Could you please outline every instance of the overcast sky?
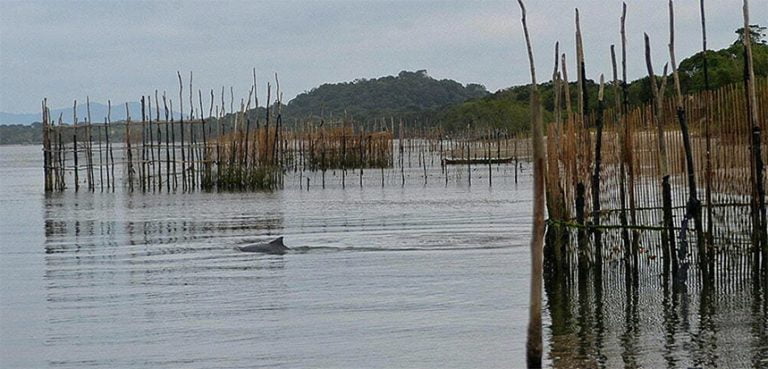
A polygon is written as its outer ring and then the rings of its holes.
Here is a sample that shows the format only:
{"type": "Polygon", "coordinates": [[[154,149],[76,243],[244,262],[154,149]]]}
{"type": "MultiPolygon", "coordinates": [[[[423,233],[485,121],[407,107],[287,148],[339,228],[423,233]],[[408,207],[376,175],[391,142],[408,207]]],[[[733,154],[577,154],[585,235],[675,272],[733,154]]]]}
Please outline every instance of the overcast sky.
{"type": "MultiPolygon", "coordinates": [[[[427,69],[430,76],[486,85],[490,91],[530,81],[517,1],[371,1],[161,1],[0,1],[0,111],[19,113],[38,111],[42,97],[48,97],[50,107],[70,106],[73,99],[106,102],[133,101],[158,89],[178,96],[176,70],[183,72],[186,88],[189,71],[194,71],[194,88],[221,90],[221,86],[234,86],[236,96],[246,97],[252,78],[252,68],[256,67],[263,101],[265,83],[278,73],[285,101],[322,83],[346,81],[397,74],[401,70],[427,69]]],[[[540,82],[551,77],[554,41],[561,41],[561,50],[570,56],[569,69],[573,72],[574,8],[580,8],[588,77],[596,79],[601,72],[611,75],[609,44],[619,44],[620,0],[527,0],[529,22],[540,82]]],[[[629,75],[632,80],[645,74],[641,34],[648,31],[653,45],[653,58],[658,71],[667,59],[668,25],[666,1],[656,0],[628,1],[629,75]]],[[[735,40],[734,30],[742,25],[741,0],[706,0],[709,48],[722,48],[735,40]]],[[[679,60],[701,49],[698,1],[678,0],[676,4],[676,49],[679,60]]],[[[751,0],[752,23],[768,22],[768,8],[763,0],[751,0]]]]}

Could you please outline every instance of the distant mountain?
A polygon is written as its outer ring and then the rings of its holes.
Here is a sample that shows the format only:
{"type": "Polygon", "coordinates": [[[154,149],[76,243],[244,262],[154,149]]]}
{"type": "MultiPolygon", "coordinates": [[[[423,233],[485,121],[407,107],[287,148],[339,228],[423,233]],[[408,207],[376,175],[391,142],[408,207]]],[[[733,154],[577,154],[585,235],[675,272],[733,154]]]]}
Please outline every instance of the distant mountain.
{"type": "Polygon", "coordinates": [[[27,113],[29,114],[21,113],[12,113],[0,112],[0,124],[30,124],[37,121],[40,121],[41,117],[41,113],[27,113]]]}
{"type": "MultiPolygon", "coordinates": [[[[33,113],[12,113],[0,112],[0,125],[23,124],[29,124],[42,121],[41,112],[33,113]]],[[[103,122],[106,117],[109,110],[109,105],[95,102],[90,103],[91,118],[94,123],[103,122]]],[[[73,120],[73,106],[62,108],[51,109],[51,118],[57,123],[60,115],[64,123],[71,124],[73,120]]],[[[119,104],[112,104],[111,115],[111,121],[120,121],[126,119],[126,110],[125,103],[119,104]]],[[[128,108],[132,120],[141,120],[141,106],[140,102],[128,102],[128,108]]],[[[78,122],[85,122],[88,115],[86,103],[78,101],[77,110],[77,116],[78,122]]],[[[152,115],[155,116],[156,110],[154,106],[152,108],[152,115]]],[[[161,107],[161,118],[165,116],[161,107]]],[[[178,112],[175,112],[173,116],[178,117],[178,112]]]]}
{"type": "Polygon", "coordinates": [[[336,117],[346,115],[358,121],[395,117],[413,116],[429,112],[470,99],[483,97],[489,94],[484,86],[477,84],[464,84],[448,79],[438,80],[428,76],[426,70],[420,70],[415,72],[403,71],[396,76],[388,76],[369,80],[359,79],[349,82],[322,85],[307,92],[300,94],[290,101],[285,108],[284,117],[302,119],[323,116],[327,118],[332,115],[336,117]]]}

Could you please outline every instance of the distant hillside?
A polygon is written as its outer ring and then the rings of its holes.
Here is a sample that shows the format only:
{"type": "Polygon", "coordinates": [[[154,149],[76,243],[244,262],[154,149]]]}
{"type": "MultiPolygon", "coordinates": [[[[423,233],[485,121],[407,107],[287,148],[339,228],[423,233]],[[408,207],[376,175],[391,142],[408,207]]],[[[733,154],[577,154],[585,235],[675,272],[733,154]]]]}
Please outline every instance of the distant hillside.
{"type": "MultiPolygon", "coordinates": [[[[529,85],[509,87],[488,96],[471,100],[445,108],[435,115],[434,120],[439,122],[445,129],[452,130],[469,128],[505,128],[516,132],[528,130],[530,121],[529,104],[529,85]]],[[[707,51],[707,63],[711,89],[738,82],[743,81],[743,46],[739,41],[726,48],[715,51],[707,51]]],[[[679,67],[682,93],[686,94],[704,90],[703,51],[681,61],[679,67]]],[[[630,105],[636,105],[648,102],[651,97],[648,76],[628,83],[629,101],[630,105]]],[[[756,41],[753,45],[754,74],[759,77],[768,76],[768,44],[756,41]]],[[[554,108],[553,84],[548,82],[540,85],[545,121],[549,118],[554,108]]],[[[590,107],[594,108],[596,104],[598,87],[594,80],[586,80],[590,107]]],[[[571,94],[575,107],[577,90],[575,82],[570,84],[571,94]]],[[[606,88],[606,101],[613,101],[613,88],[606,88]]],[[[670,97],[674,92],[670,80],[666,92],[670,97]]]]}
{"type": "Polygon", "coordinates": [[[414,72],[402,71],[396,76],[388,76],[370,80],[362,79],[349,82],[322,85],[299,95],[288,103],[285,109],[285,117],[301,119],[323,116],[328,117],[332,115],[336,117],[343,116],[346,110],[347,116],[359,121],[366,121],[393,116],[397,117],[410,116],[428,112],[471,99],[485,96],[489,94],[484,86],[477,84],[469,84],[465,86],[458,82],[446,79],[437,80],[427,75],[426,69],[414,72]]]}
{"type": "Polygon", "coordinates": [[[40,144],[42,141],[42,124],[38,123],[34,123],[30,125],[27,124],[23,125],[19,124],[13,125],[0,125],[0,145],[23,144],[40,144]]]}

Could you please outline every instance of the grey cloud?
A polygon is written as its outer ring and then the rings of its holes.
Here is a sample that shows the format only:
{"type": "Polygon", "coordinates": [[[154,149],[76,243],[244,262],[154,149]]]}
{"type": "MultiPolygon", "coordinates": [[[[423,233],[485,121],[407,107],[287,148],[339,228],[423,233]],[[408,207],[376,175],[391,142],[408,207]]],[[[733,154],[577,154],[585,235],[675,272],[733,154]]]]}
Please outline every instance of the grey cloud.
{"type": "MultiPolygon", "coordinates": [[[[83,100],[86,93],[94,101],[134,101],[156,89],[167,90],[170,96],[177,96],[177,69],[187,78],[189,69],[194,71],[195,88],[220,90],[222,86],[234,86],[237,95],[247,95],[253,66],[258,69],[260,84],[273,79],[273,72],[278,72],[286,100],[319,84],[392,74],[404,69],[427,69],[432,76],[481,83],[493,90],[528,81],[527,63],[517,7],[513,1],[214,1],[36,1],[18,2],[0,1],[0,112],[35,112],[44,96],[55,106],[68,106],[73,99],[83,100]]],[[[546,80],[551,72],[553,45],[559,39],[562,49],[573,60],[573,7],[581,9],[589,78],[610,72],[609,44],[619,42],[618,30],[621,1],[572,0],[527,1],[539,79],[546,80]]],[[[630,77],[635,78],[645,75],[642,59],[642,31],[648,31],[653,41],[654,62],[660,66],[668,59],[666,0],[630,1],[628,18],[630,77]]],[[[726,47],[735,37],[733,30],[742,24],[740,1],[707,1],[710,48],[726,47]]],[[[677,47],[679,60],[699,50],[698,2],[677,0],[677,47]]],[[[753,1],[753,20],[768,19],[768,9],[762,9],[753,1]]]]}

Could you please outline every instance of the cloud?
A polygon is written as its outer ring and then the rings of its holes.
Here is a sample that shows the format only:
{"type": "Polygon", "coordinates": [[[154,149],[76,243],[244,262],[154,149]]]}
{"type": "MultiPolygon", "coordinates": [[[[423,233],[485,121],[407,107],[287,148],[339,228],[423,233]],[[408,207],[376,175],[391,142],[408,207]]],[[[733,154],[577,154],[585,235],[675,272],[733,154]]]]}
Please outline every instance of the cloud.
{"type": "MultiPolygon", "coordinates": [[[[0,111],[17,112],[37,111],[41,99],[47,96],[53,106],[66,106],[89,95],[93,101],[136,101],[140,95],[166,89],[171,97],[177,95],[176,71],[194,71],[195,88],[220,90],[222,86],[233,86],[237,95],[247,95],[253,66],[259,70],[260,88],[278,72],[286,100],[325,82],[334,82],[396,74],[401,70],[427,69],[433,77],[480,83],[493,90],[528,81],[527,62],[517,6],[513,1],[357,1],[347,0],[325,1],[85,1],[0,1],[0,111]]],[[[573,0],[528,1],[528,12],[540,80],[546,80],[551,72],[554,42],[558,40],[573,62],[573,10],[576,5],[581,11],[589,78],[610,72],[609,44],[619,44],[620,1],[573,0]]],[[[654,62],[660,66],[667,60],[667,18],[665,1],[630,1],[628,5],[629,74],[632,79],[645,75],[642,51],[642,32],[649,31],[653,44],[654,62]]],[[[736,2],[707,2],[710,48],[724,47],[734,39],[733,30],[741,25],[741,7],[736,2]]],[[[679,59],[700,50],[698,2],[677,1],[677,50],[679,59]]],[[[768,10],[753,5],[752,19],[768,19],[768,10]]]]}

